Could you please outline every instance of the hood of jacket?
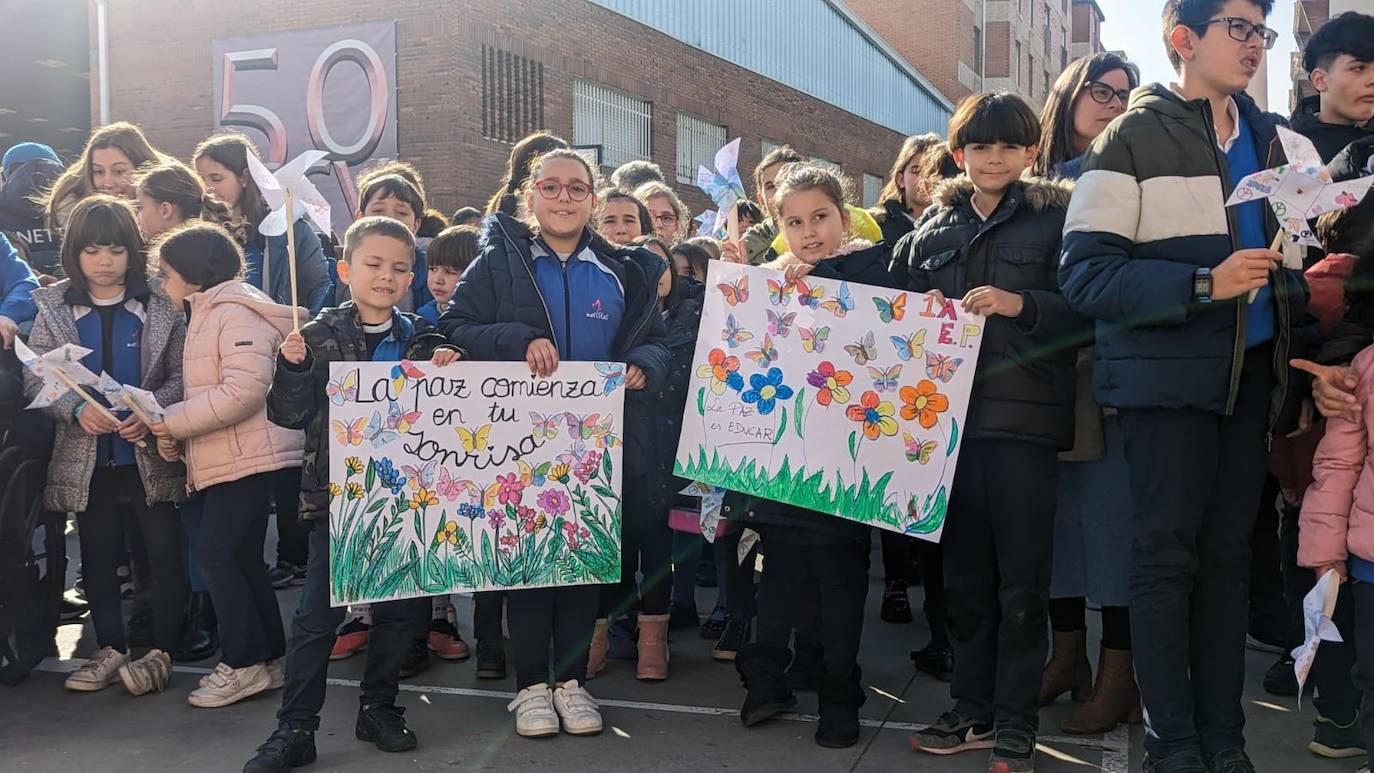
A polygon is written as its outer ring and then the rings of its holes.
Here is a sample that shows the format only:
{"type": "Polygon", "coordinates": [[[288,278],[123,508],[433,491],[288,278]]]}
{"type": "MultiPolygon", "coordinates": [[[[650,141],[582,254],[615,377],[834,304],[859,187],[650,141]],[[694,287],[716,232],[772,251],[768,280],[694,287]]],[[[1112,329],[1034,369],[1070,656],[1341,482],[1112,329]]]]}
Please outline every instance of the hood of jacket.
{"type": "Polygon", "coordinates": [[[42,207],[34,200],[51,186],[64,169],[61,165],[46,158],[37,158],[21,164],[10,174],[6,176],[3,187],[0,187],[0,230],[20,231],[43,226],[42,207]]]}
{"type": "MultiPolygon", "coordinates": [[[[262,291],[243,282],[237,281],[227,281],[206,290],[191,294],[186,300],[190,306],[192,317],[221,304],[237,304],[251,309],[273,325],[283,335],[290,333],[294,328],[292,307],[276,303],[262,291]]],[[[298,311],[303,323],[310,319],[308,309],[300,308],[298,311]]]]}
{"type": "MultiPolygon", "coordinates": [[[[1013,183],[1022,187],[1025,206],[1038,213],[1053,208],[1067,209],[1074,187],[1073,181],[1068,179],[1053,179],[1038,177],[1025,177],[1013,183]]],[[[974,184],[966,174],[939,182],[935,187],[932,199],[935,205],[946,210],[956,208],[970,202],[975,192],[974,184]]]]}
{"type": "MultiPolygon", "coordinates": [[[[833,252],[821,260],[827,260],[862,251],[874,247],[875,243],[867,239],[861,238],[854,238],[843,243],[833,252]]],[[[783,252],[777,258],[759,267],[782,271],[791,266],[804,263],[802,259],[789,252],[783,252]]]]}

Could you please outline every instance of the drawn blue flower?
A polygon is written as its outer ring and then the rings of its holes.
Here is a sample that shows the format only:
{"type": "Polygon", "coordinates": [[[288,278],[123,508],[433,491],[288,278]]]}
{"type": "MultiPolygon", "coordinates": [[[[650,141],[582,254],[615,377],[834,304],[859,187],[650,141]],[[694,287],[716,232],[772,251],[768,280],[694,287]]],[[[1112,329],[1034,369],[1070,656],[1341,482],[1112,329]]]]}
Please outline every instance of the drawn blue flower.
{"type": "Polygon", "coordinates": [[[400,475],[399,471],[395,469],[391,460],[387,458],[383,458],[376,462],[376,472],[382,485],[390,489],[393,494],[398,492],[405,486],[406,478],[400,475]]]}
{"type": "Polygon", "coordinates": [[[777,401],[790,399],[794,393],[792,388],[783,384],[783,373],[778,367],[772,367],[764,374],[754,374],[750,376],[750,389],[740,394],[744,403],[757,404],[757,409],[760,415],[767,415],[773,412],[777,401]]]}
{"type": "Polygon", "coordinates": [[[465,503],[458,506],[457,516],[471,519],[476,519],[484,517],[484,510],[481,505],[465,503]]]}

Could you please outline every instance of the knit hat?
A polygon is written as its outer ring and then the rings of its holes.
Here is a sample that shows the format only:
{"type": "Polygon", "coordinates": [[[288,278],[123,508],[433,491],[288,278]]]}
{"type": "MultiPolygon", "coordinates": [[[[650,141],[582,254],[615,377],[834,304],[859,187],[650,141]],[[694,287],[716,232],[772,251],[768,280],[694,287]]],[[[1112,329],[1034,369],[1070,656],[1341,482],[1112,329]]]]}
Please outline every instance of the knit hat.
{"type": "Polygon", "coordinates": [[[60,158],[50,146],[34,142],[22,142],[13,146],[6,151],[0,161],[0,169],[8,169],[13,165],[23,164],[36,159],[47,159],[60,165],[62,163],[60,158]]]}

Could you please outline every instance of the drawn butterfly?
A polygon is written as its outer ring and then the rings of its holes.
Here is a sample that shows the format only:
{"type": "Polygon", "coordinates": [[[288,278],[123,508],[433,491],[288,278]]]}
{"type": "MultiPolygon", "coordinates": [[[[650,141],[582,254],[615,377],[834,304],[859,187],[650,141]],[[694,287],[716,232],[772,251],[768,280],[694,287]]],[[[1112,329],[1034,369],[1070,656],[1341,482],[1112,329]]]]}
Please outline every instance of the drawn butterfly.
{"type": "Polygon", "coordinates": [[[360,446],[365,438],[363,433],[367,418],[362,417],[352,422],[348,423],[338,420],[332,420],[330,423],[339,444],[349,446],[360,446]]]}
{"type": "Polygon", "coordinates": [[[537,467],[533,467],[521,459],[516,462],[520,475],[520,479],[523,485],[527,487],[532,486],[543,486],[547,481],[547,475],[553,463],[547,460],[537,467]]]}
{"type": "Polygon", "coordinates": [[[558,436],[558,423],[564,414],[556,414],[547,416],[534,412],[530,412],[530,417],[533,423],[532,437],[541,440],[552,440],[558,436]]]}
{"type": "Polygon", "coordinates": [[[408,360],[403,360],[391,368],[391,378],[393,390],[398,393],[402,391],[406,385],[407,379],[417,379],[422,378],[426,375],[417,368],[408,360]]]}
{"type": "Polygon", "coordinates": [[[569,450],[557,456],[556,458],[558,462],[574,466],[582,464],[586,459],[589,452],[585,444],[582,440],[576,440],[569,450]]]}
{"type": "Polygon", "coordinates": [[[896,391],[898,387],[898,379],[903,366],[901,364],[897,364],[885,370],[871,366],[867,367],[874,384],[874,389],[879,392],[892,391],[896,391]]]}
{"type": "Polygon", "coordinates": [[[748,300],[749,295],[748,286],[748,275],[741,277],[736,283],[721,283],[717,285],[724,297],[727,303],[732,307],[748,300]]]}
{"type": "Polygon", "coordinates": [[[421,416],[421,411],[404,412],[396,401],[390,401],[388,410],[387,427],[400,433],[408,433],[421,416]]]}
{"type": "Polygon", "coordinates": [[[803,280],[797,280],[795,283],[797,289],[798,301],[801,305],[814,310],[820,307],[825,290],[821,287],[809,287],[803,280]]]}
{"type": "Polygon", "coordinates": [[[603,386],[603,396],[612,394],[617,388],[624,384],[626,369],[624,365],[619,363],[597,362],[594,367],[605,379],[603,386]]]}
{"type": "Polygon", "coordinates": [[[355,369],[348,372],[342,380],[330,380],[327,385],[326,390],[328,397],[333,404],[341,406],[348,402],[356,401],[358,390],[358,371],[355,369]]]}
{"type": "Polygon", "coordinates": [[[903,293],[896,296],[889,300],[877,297],[871,298],[878,311],[880,319],[885,323],[889,323],[895,320],[900,321],[904,318],[907,295],[903,293]]]}
{"type": "Polygon", "coordinates": [[[374,449],[381,447],[396,440],[399,436],[396,431],[389,429],[386,422],[379,411],[374,411],[367,423],[364,435],[371,443],[374,449]]]}
{"type": "Polygon", "coordinates": [[[804,350],[809,353],[822,353],[830,334],[830,326],[823,326],[814,330],[804,327],[799,327],[798,332],[802,340],[802,345],[804,350]]]}
{"type": "Polygon", "coordinates": [[[795,285],[790,282],[781,282],[771,279],[767,281],[770,302],[774,305],[786,305],[790,302],[792,294],[795,290],[795,285]]]}
{"type": "Polygon", "coordinates": [[[903,437],[905,448],[905,456],[908,462],[916,461],[923,465],[927,464],[931,460],[933,452],[938,448],[938,442],[934,440],[919,441],[908,432],[903,431],[903,437]]]}
{"type": "Polygon", "coordinates": [[[489,436],[492,428],[492,424],[486,424],[474,431],[463,427],[456,427],[455,430],[459,437],[465,452],[470,453],[480,453],[489,449],[489,436]]]}
{"type": "Polygon", "coordinates": [[[856,364],[862,366],[876,359],[878,355],[876,347],[874,333],[870,330],[863,338],[853,344],[848,344],[844,346],[845,351],[855,359],[856,364]]]}
{"type": "Polygon", "coordinates": [[[438,480],[435,485],[435,493],[451,502],[455,501],[464,494],[468,495],[471,503],[475,504],[481,499],[481,492],[473,481],[453,478],[447,468],[440,469],[438,480]]]}
{"type": "Polygon", "coordinates": [[[407,486],[413,491],[420,488],[433,489],[435,476],[438,460],[434,459],[422,467],[417,467],[403,464],[401,468],[406,476],[407,486]]]}
{"type": "Polygon", "coordinates": [[[570,435],[575,438],[588,439],[593,437],[597,429],[597,424],[600,414],[593,413],[583,417],[579,417],[571,413],[565,413],[570,435]]]}
{"type": "Polygon", "coordinates": [[[926,372],[928,377],[948,384],[955,375],[959,367],[963,362],[963,358],[957,358],[926,351],[926,372]]]}
{"type": "Polygon", "coordinates": [[[795,321],[796,317],[796,312],[790,312],[780,316],[769,308],[766,312],[769,322],[769,333],[778,338],[785,338],[789,336],[791,327],[795,321]]]}
{"type": "Polygon", "coordinates": [[[837,317],[844,318],[848,312],[855,308],[855,304],[847,282],[842,282],[839,291],[835,297],[821,303],[821,308],[831,312],[837,317]]]}
{"type": "Polygon", "coordinates": [[[764,339],[759,349],[754,351],[746,352],[746,357],[755,362],[759,367],[766,368],[779,359],[779,354],[773,344],[771,336],[765,334],[764,339]]]}
{"type": "Polygon", "coordinates": [[[899,357],[904,361],[909,361],[923,353],[926,330],[921,329],[908,336],[890,336],[889,340],[894,346],[899,357]]]}
{"type": "Polygon", "coordinates": [[[727,325],[722,334],[722,340],[726,341],[730,349],[738,348],[741,344],[754,338],[753,334],[741,328],[738,324],[734,315],[732,313],[727,316],[727,325]]]}

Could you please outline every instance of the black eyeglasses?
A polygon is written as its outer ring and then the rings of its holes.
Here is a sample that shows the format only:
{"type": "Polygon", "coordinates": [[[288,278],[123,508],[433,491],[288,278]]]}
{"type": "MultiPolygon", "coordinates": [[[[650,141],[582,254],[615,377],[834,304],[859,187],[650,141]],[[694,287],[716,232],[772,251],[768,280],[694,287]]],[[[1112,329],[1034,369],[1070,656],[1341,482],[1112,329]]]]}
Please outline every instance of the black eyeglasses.
{"type": "Polygon", "coordinates": [[[1279,36],[1278,32],[1262,24],[1255,24],[1245,19],[1237,17],[1221,17],[1204,23],[1196,28],[1201,32],[1205,27],[1220,23],[1227,25],[1227,31],[1230,38],[1243,43],[1249,41],[1252,36],[1259,36],[1266,50],[1273,48],[1279,36]]]}
{"type": "Polygon", "coordinates": [[[1105,83],[1098,81],[1090,81],[1085,84],[1085,89],[1092,99],[1099,104],[1109,105],[1114,98],[1120,99],[1123,109],[1128,105],[1130,94],[1129,89],[1117,90],[1105,83]]]}

